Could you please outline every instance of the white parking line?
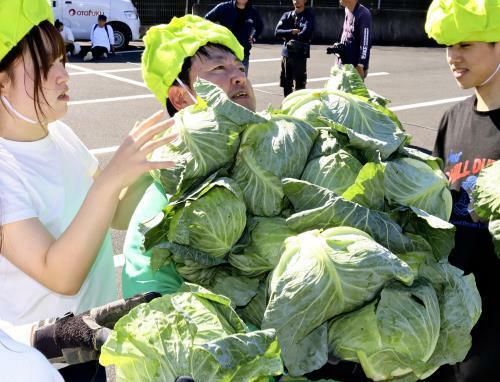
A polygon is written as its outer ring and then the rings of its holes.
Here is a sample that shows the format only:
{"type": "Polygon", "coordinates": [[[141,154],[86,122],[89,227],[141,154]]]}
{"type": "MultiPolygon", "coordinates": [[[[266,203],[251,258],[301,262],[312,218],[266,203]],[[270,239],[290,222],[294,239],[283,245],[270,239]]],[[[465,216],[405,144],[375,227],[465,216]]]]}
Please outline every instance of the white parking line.
{"type": "Polygon", "coordinates": [[[281,61],[281,58],[270,58],[268,59],[252,59],[248,62],[253,63],[266,62],[281,61]]]}
{"type": "Polygon", "coordinates": [[[100,103],[115,102],[132,100],[141,99],[154,98],[154,94],[147,94],[143,95],[126,96],[118,97],[111,97],[98,99],[88,100],[72,101],[68,102],[68,105],[72,106],[77,105],[89,104],[100,103]]]}
{"type": "MultiPolygon", "coordinates": [[[[439,105],[450,103],[458,102],[463,100],[467,98],[468,96],[464,97],[460,97],[444,99],[432,101],[418,103],[393,107],[388,108],[393,111],[398,111],[414,109],[439,105]]],[[[98,149],[94,149],[90,150],[94,155],[105,154],[111,153],[117,150],[118,146],[114,146],[108,147],[98,149]]]]}
{"type": "Polygon", "coordinates": [[[120,54],[137,53],[141,53],[145,50],[143,49],[139,50],[133,50],[123,51],[119,51],[115,52],[115,54],[120,55],[120,54]]]}
{"type": "MultiPolygon", "coordinates": [[[[257,84],[253,85],[254,88],[271,87],[275,86],[279,86],[280,82],[269,82],[271,83],[267,83],[257,84]]],[[[307,83],[314,82],[318,82],[325,81],[329,80],[330,77],[318,77],[320,78],[315,78],[307,79],[307,83]]],[[[382,76],[389,75],[389,73],[387,72],[376,72],[374,73],[368,73],[368,77],[382,76]]]]}
{"type": "Polygon", "coordinates": [[[399,111],[427,107],[450,103],[459,102],[469,97],[470,96],[461,96],[463,97],[458,97],[432,101],[418,103],[406,105],[392,107],[388,108],[393,111],[399,111]]]}
{"type": "Polygon", "coordinates": [[[124,68],[122,69],[114,69],[97,71],[89,72],[79,71],[81,72],[73,72],[69,73],[70,75],[71,76],[86,75],[97,74],[94,72],[105,73],[113,73],[124,72],[139,71],[142,69],[140,68],[124,68]]]}
{"type": "MultiPolygon", "coordinates": [[[[146,95],[139,95],[131,96],[115,97],[103,98],[90,100],[70,101],[67,105],[78,105],[98,103],[113,102],[124,101],[136,99],[152,98],[154,97],[151,93],[146,95]]],[[[74,69],[82,70],[82,74],[97,74],[101,76],[118,80],[143,87],[146,87],[144,83],[132,80],[127,79],[113,75],[103,71],[99,72],[77,66],[74,66],[74,69]]],[[[279,82],[274,82],[268,83],[256,84],[252,86],[257,89],[259,88],[268,87],[279,86],[279,82]]],[[[308,79],[308,82],[318,82],[325,81],[329,79],[329,77],[322,77],[316,78],[308,79]]],[[[390,74],[386,72],[375,72],[377,73],[368,74],[368,76],[382,76],[390,74]]]]}
{"type": "Polygon", "coordinates": [[[102,71],[98,71],[72,64],[67,64],[65,65],[71,69],[79,70],[80,72],[84,72],[89,73],[108,78],[123,82],[134,85],[146,88],[146,85],[142,82],[137,81],[113,75],[113,74],[106,73],[102,71]]]}

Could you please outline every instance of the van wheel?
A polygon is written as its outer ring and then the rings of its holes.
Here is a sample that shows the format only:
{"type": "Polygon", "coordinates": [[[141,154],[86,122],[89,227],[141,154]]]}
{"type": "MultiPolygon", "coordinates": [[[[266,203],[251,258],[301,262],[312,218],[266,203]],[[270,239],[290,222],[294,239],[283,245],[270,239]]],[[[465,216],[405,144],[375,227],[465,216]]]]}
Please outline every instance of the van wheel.
{"type": "Polygon", "coordinates": [[[114,45],[116,49],[121,49],[127,47],[131,39],[131,33],[130,29],[126,25],[119,23],[112,23],[111,25],[114,31],[115,45],[114,45]]]}

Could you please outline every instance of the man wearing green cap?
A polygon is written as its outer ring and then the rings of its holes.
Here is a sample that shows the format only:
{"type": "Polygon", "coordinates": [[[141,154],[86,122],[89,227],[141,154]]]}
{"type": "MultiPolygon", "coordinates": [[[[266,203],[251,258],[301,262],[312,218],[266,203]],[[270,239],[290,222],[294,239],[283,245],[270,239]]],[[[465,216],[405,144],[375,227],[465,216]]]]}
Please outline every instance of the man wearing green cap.
{"type": "Polygon", "coordinates": [[[498,292],[498,280],[500,273],[500,260],[495,256],[492,239],[485,224],[475,215],[472,194],[479,171],[500,158],[500,0],[434,0],[430,6],[425,27],[428,35],[439,43],[447,46],[447,60],[457,84],[464,89],[474,88],[476,94],[449,109],[441,119],[433,154],[443,159],[454,201],[451,222],[456,226],[455,247],[450,256],[450,262],[468,273],[473,273],[482,299],[482,315],[472,334],[472,348],[463,362],[453,366],[443,367],[431,379],[438,381],[500,381],[500,353],[498,349],[500,341],[500,301],[498,292]]]}
{"type": "MultiPolygon", "coordinates": [[[[166,106],[171,115],[195,102],[192,83],[198,76],[214,83],[222,88],[233,101],[253,111],[256,107],[255,98],[251,84],[245,75],[245,71],[242,61],[245,52],[233,34],[226,28],[194,15],[187,15],[181,18],[175,18],[167,25],[161,25],[151,28],[144,37],[145,49],[142,59],[143,76],[146,84],[162,104],[166,106]]],[[[153,273],[150,267],[150,252],[144,252],[143,243],[144,237],[140,231],[139,224],[157,215],[169,203],[160,184],[154,183],[147,189],[131,220],[124,243],[125,264],[122,274],[122,288],[124,297],[128,297],[140,292],[155,291],[165,294],[175,292],[182,282],[173,265],[164,265],[160,272],[153,273]]]]}

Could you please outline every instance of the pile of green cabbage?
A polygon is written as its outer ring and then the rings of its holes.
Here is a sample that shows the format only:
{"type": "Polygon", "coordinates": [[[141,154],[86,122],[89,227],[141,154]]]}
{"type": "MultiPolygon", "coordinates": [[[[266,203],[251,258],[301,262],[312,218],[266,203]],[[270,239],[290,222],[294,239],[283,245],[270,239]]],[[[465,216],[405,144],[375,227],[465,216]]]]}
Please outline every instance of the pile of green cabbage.
{"type": "MultiPolygon", "coordinates": [[[[174,160],[178,165],[173,169],[157,171],[154,175],[169,196],[170,203],[161,214],[144,224],[145,248],[152,249],[151,267],[159,273],[166,262],[172,262],[185,280],[227,297],[242,320],[267,333],[264,337],[271,341],[271,330],[277,334],[287,381],[306,380],[307,374],[321,368],[330,360],[359,362],[368,377],[374,380],[414,381],[428,377],[441,366],[463,361],[471,345],[470,332],[481,314],[481,301],[473,277],[448,264],[447,258],[454,245],[454,226],[448,223],[452,202],[440,160],[409,147],[410,138],[395,115],[386,106],[388,100],[368,90],[353,68],[347,65],[342,69],[334,67],[325,89],[299,90],[284,99],[282,109],[253,113],[231,102],[220,88],[200,79],[195,85],[200,101],[177,114],[174,129],[179,132],[179,139],[155,152],[154,157],[174,160]]],[[[113,340],[105,345],[106,362],[120,365],[116,357],[124,345],[113,340]]],[[[166,296],[167,306],[157,319],[166,320],[174,309],[166,296]]],[[[178,336],[166,331],[162,342],[169,346],[178,336]]],[[[127,319],[138,325],[149,316],[146,309],[141,317],[127,319]]],[[[129,340],[138,346],[150,340],[139,335],[139,339],[129,340]]],[[[250,347],[243,360],[254,359],[254,351],[250,347]]],[[[145,369],[153,359],[143,359],[145,369]]],[[[253,380],[234,376],[233,381],[253,380]]],[[[166,371],[161,380],[170,380],[166,371]]]]}

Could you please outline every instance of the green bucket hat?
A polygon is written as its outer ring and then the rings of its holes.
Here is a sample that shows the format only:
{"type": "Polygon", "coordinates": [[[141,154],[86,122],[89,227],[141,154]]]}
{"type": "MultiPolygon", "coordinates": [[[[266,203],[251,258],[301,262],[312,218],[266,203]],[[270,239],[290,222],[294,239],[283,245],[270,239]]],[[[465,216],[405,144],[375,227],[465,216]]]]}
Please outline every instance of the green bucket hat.
{"type": "Polygon", "coordinates": [[[158,25],[150,28],[144,37],[145,48],[142,58],[142,73],[146,85],[161,103],[165,106],[169,89],[181,71],[185,58],[194,56],[198,49],[208,43],[212,43],[224,45],[232,51],[238,59],[242,60],[244,56],[243,48],[230,30],[223,26],[211,22],[198,16],[189,14],[179,18],[174,17],[169,24],[158,25]]]}
{"type": "Polygon", "coordinates": [[[429,37],[437,41],[438,43],[450,46],[462,42],[470,42],[474,41],[483,42],[496,42],[500,41],[500,0],[434,0],[429,7],[425,25],[425,29],[429,37]]]}
{"type": "Polygon", "coordinates": [[[42,21],[47,20],[53,23],[54,18],[51,6],[48,0],[0,0],[0,61],[4,58],[19,42],[31,29],[42,21]]]}

